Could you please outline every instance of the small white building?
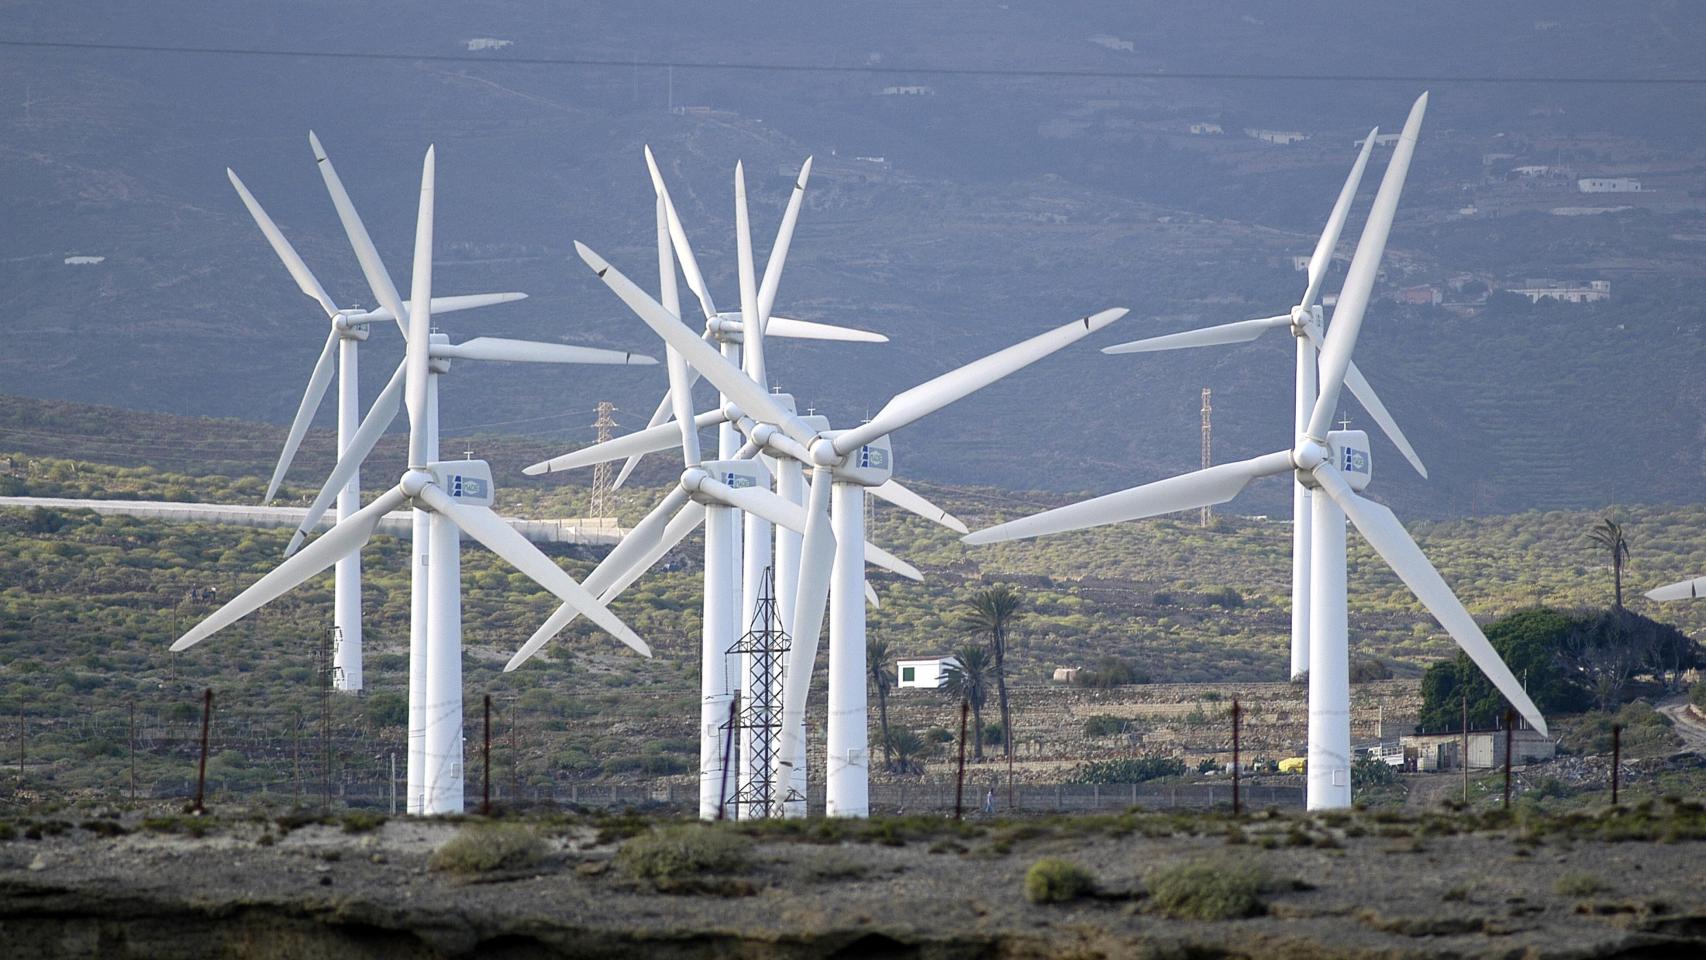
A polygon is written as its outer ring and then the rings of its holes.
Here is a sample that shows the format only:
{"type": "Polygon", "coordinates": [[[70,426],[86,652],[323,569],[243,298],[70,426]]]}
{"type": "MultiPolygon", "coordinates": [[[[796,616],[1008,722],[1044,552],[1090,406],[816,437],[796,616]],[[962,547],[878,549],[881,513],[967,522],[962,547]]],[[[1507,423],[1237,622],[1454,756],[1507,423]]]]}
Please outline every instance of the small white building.
{"type": "Polygon", "coordinates": [[[1540,279],[1528,279],[1522,286],[1511,288],[1510,292],[1527,297],[1533,303],[1539,303],[1542,299],[1577,304],[1605,301],[1611,299],[1611,282],[1607,280],[1594,280],[1585,285],[1578,283],[1540,279]]]}
{"type": "Polygon", "coordinates": [[[1221,124],[1212,122],[1194,122],[1189,125],[1189,132],[1194,135],[1222,135],[1224,131],[1221,124]]]}
{"type": "Polygon", "coordinates": [[[911,688],[938,689],[946,683],[946,674],[949,667],[958,667],[958,660],[951,656],[935,656],[920,658],[902,658],[897,660],[898,688],[911,688]]]}
{"type": "Polygon", "coordinates": [[[1627,177],[1582,178],[1577,180],[1577,187],[1580,193],[1618,193],[1639,192],[1643,189],[1640,179],[1627,177]]]}
{"type": "MultiPolygon", "coordinates": [[[[1375,147],[1387,147],[1394,146],[1400,138],[1401,134],[1395,133],[1387,133],[1383,134],[1377,134],[1374,138],[1375,147]]],[[[1366,136],[1353,140],[1353,149],[1360,149],[1368,138],[1366,136]]]]}
{"type": "Polygon", "coordinates": [[[1309,139],[1310,135],[1301,131],[1289,130],[1278,130],[1255,128],[1245,128],[1243,132],[1249,137],[1271,144],[1286,145],[1309,139]]]}
{"type": "Polygon", "coordinates": [[[914,85],[892,85],[884,87],[881,91],[881,95],[888,96],[927,96],[935,94],[933,88],[927,85],[914,85]]]}

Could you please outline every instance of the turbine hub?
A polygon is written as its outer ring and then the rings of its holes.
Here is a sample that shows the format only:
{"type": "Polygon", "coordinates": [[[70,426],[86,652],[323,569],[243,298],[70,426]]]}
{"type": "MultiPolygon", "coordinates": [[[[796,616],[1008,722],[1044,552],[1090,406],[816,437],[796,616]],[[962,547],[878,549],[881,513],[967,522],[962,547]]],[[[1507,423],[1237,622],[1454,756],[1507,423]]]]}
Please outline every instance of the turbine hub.
{"type": "Polygon", "coordinates": [[[411,468],[403,476],[399,483],[399,489],[412,500],[420,495],[426,486],[433,483],[434,479],[431,474],[423,470],[411,468]]]}
{"type": "Polygon", "coordinates": [[[1327,446],[1308,437],[1303,437],[1292,452],[1292,461],[1295,468],[1302,471],[1309,472],[1330,459],[1331,454],[1327,446]]]}
{"type": "Polygon", "coordinates": [[[1294,336],[1299,337],[1307,336],[1308,325],[1312,315],[1301,305],[1295,305],[1290,312],[1290,318],[1291,330],[1294,336]]]}
{"type": "Polygon", "coordinates": [[[332,326],[339,336],[346,339],[365,340],[369,337],[369,325],[367,321],[351,317],[348,313],[340,311],[332,318],[332,326]]]}

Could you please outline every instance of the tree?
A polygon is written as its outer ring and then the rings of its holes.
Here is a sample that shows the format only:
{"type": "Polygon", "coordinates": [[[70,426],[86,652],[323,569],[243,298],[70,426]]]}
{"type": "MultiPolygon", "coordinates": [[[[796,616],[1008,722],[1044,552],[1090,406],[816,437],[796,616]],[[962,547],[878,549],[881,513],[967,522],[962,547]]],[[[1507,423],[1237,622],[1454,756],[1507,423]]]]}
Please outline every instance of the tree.
{"type": "MultiPolygon", "coordinates": [[[[1519,611],[1486,626],[1484,633],[1542,713],[1571,712],[1582,709],[1587,702],[1573,674],[1562,665],[1559,649],[1580,619],[1554,609],[1538,607],[1519,611]]],[[[1422,682],[1423,707],[1419,719],[1421,729],[1431,731],[1456,730],[1462,721],[1463,698],[1467,695],[1471,725],[1490,728],[1502,715],[1507,703],[1469,658],[1461,655],[1434,663],[1425,671],[1422,682]]]]}
{"type": "Polygon", "coordinates": [[[1614,575],[1614,610],[1621,611],[1623,607],[1622,598],[1622,571],[1630,556],[1629,545],[1621,526],[1608,515],[1601,519],[1587,534],[1589,540],[1610,552],[1614,575]]]}
{"type": "Polygon", "coordinates": [[[1005,680],[1005,662],[1007,629],[1022,609],[1023,601],[1017,591],[1005,584],[997,584],[974,593],[970,600],[971,612],[968,618],[971,626],[990,637],[990,648],[993,655],[993,671],[1001,718],[1003,754],[1010,758],[1013,750],[1010,705],[1005,680]]]}
{"type": "Polygon", "coordinates": [[[879,717],[885,769],[894,769],[886,697],[896,681],[889,667],[891,655],[887,640],[871,636],[867,641],[867,663],[871,681],[876,693],[879,706],[879,717]]]}
{"type": "MultiPolygon", "coordinates": [[[[989,651],[977,644],[967,644],[952,653],[957,662],[945,666],[943,689],[952,695],[969,703],[974,715],[974,730],[980,734],[983,729],[982,710],[986,700],[993,667],[989,651]]],[[[984,757],[982,735],[972,737],[975,747],[974,758],[980,760],[984,757]]]]}
{"type": "Polygon", "coordinates": [[[909,729],[901,728],[893,731],[885,736],[885,757],[892,751],[891,770],[895,773],[905,775],[923,774],[925,767],[924,759],[927,749],[927,745],[923,737],[909,729]]]}

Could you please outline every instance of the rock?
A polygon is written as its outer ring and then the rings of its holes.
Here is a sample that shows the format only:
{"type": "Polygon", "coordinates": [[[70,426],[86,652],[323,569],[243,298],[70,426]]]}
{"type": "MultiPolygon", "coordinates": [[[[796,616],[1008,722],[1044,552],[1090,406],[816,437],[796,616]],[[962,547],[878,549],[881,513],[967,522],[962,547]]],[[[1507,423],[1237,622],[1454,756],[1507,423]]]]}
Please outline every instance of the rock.
{"type": "Polygon", "coordinates": [[[38,853],[31,861],[26,868],[31,871],[40,871],[46,869],[48,865],[48,861],[44,854],[38,853]]]}

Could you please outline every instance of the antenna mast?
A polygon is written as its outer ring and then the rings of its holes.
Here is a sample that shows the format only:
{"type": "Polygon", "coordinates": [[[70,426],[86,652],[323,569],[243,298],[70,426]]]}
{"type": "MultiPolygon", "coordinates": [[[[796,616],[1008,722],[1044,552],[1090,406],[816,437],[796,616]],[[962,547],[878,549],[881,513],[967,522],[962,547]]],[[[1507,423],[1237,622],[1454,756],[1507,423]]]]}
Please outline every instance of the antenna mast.
{"type": "MultiPolygon", "coordinates": [[[[1212,408],[1210,388],[1204,387],[1202,391],[1201,422],[1201,466],[1204,470],[1212,465],[1212,408]]],[[[1208,527],[1212,519],[1212,507],[1204,505],[1201,509],[1200,522],[1203,527],[1208,527]]]]}

